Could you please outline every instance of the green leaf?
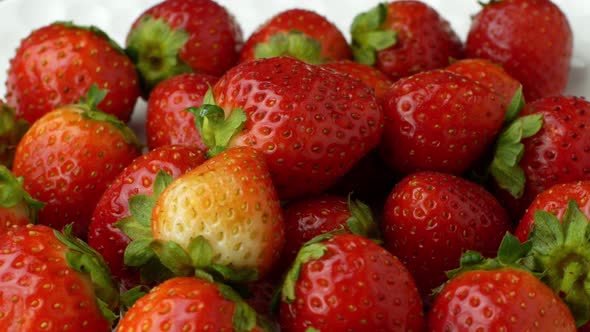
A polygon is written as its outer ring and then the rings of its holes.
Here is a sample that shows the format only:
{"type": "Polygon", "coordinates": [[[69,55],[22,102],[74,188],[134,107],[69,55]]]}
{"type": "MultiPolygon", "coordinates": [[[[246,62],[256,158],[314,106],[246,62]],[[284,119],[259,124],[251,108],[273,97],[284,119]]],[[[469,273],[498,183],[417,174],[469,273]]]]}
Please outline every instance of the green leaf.
{"type": "Polygon", "coordinates": [[[357,15],[353,21],[351,26],[352,44],[353,55],[356,61],[364,64],[373,65],[376,59],[376,52],[395,45],[396,41],[396,32],[388,29],[383,29],[382,25],[385,21],[387,17],[387,4],[381,3],[367,12],[357,15]]]}
{"type": "Polygon", "coordinates": [[[254,281],[258,279],[258,272],[256,269],[246,268],[235,269],[228,266],[216,264],[213,264],[208,267],[208,271],[214,272],[221,277],[221,279],[227,282],[239,282],[241,283],[254,281]]]}
{"type": "Polygon", "coordinates": [[[96,83],[95,83],[90,86],[86,96],[82,97],[79,102],[79,104],[86,106],[89,111],[98,111],[98,104],[103,101],[108,93],[107,89],[100,89],[96,83]]]}
{"type": "Polygon", "coordinates": [[[272,35],[268,40],[268,42],[256,44],[254,52],[256,59],[277,57],[280,56],[288,56],[296,58],[308,63],[315,64],[320,64],[327,61],[322,56],[322,46],[320,42],[302,32],[293,30],[286,33],[284,32],[280,32],[272,35]]]}
{"type": "Polygon", "coordinates": [[[304,331],[307,332],[319,332],[321,331],[313,327],[309,327],[304,331]]]}
{"type": "Polygon", "coordinates": [[[504,237],[499,247],[497,257],[501,264],[507,265],[519,263],[517,262],[524,257],[530,252],[532,247],[532,243],[530,242],[521,243],[518,238],[508,232],[504,237]]]}
{"type": "Polygon", "coordinates": [[[156,204],[156,200],[152,197],[145,195],[139,194],[133,196],[129,198],[129,210],[135,221],[141,225],[147,227],[151,226],[151,222],[152,212],[156,204]]]}
{"type": "Polygon", "coordinates": [[[181,246],[172,241],[153,240],[150,244],[150,246],[164,266],[174,273],[175,276],[189,276],[195,273],[191,263],[191,258],[181,246]]]}
{"type": "Polygon", "coordinates": [[[352,233],[357,235],[373,239],[380,239],[379,229],[377,225],[374,220],[372,212],[369,206],[362,202],[358,200],[351,200],[351,196],[349,194],[348,199],[348,206],[351,213],[351,216],[346,222],[349,229],[352,233]]]}
{"type": "Polygon", "coordinates": [[[520,85],[511,100],[505,115],[505,123],[510,123],[519,115],[521,111],[524,107],[525,103],[523,92],[522,85],[520,85]]]}
{"type": "Polygon", "coordinates": [[[373,65],[376,61],[376,54],[374,50],[373,49],[357,47],[352,49],[353,55],[354,58],[356,62],[363,64],[369,65],[373,65]]]}
{"type": "Polygon", "coordinates": [[[234,313],[232,319],[232,324],[234,329],[238,332],[245,332],[250,331],[256,327],[257,319],[257,315],[254,309],[249,306],[246,302],[242,301],[238,301],[236,304],[234,313]]]}
{"type": "Polygon", "coordinates": [[[29,220],[34,223],[36,220],[37,212],[45,206],[45,204],[32,198],[30,194],[23,189],[23,177],[16,177],[8,168],[3,165],[0,165],[0,207],[9,208],[14,207],[21,202],[24,201],[29,210],[29,220]]]}
{"type": "Polygon", "coordinates": [[[124,254],[124,264],[128,266],[137,267],[143,266],[156,256],[154,252],[151,248],[150,245],[153,240],[150,238],[148,239],[143,239],[132,241],[126,248],[124,254]]]}
{"type": "Polygon", "coordinates": [[[231,287],[225,284],[217,283],[216,283],[218,290],[223,297],[224,298],[233,302],[238,302],[243,301],[243,300],[239,294],[231,287]]]}
{"type": "Polygon", "coordinates": [[[175,277],[174,273],[171,271],[161,263],[158,257],[154,257],[145,264],[140,268],[140,273],[141,281],[146,284],[160,283],[173,277],[175,277]]]}
{"type": "Polygon", "coordinates": [[[114,225],[118,228],[130,238],[133,240],[147,239],[151,239],[152,235],[151,229],[150,225],[143,225],[131,216],[118,221],[114,225]]]}
{"type": "Polygon", "coordinates": [[[310,243],[308,242],[300,249],[292,266],[287,273],[282,288],[282,297],[283,301],[290,303],[295,300],[295,286],[300,274],[301,269],[303,264],[311,260],[318,259],[322,257],[327,250],[327,247],[321,243],[314,242],[310,243]]]}
{"type": "Polygon", "coordinates": [[[109,306],[109,305],[99,298],[96,299],[99,310],[104,318],[109,322],[113,323],[118,317],[109,306]]]}
{"type": "Polygon", "coordinates": [[[533,244],[533,251],[542,255],[548,255],[554,248],[554,247],[563,245],[565,239],[565,235],[558,219],[553,215],[543,210],[536,210],[534,216],[535,222],[534,227],[529,234],[529,239],[534,239],[533,244]]]}
{"type": "Polygon", "coordinates": [[[123,293],[120,298],[120,301],[122,305],[125,309],[130,308],[132,307],[135,302],[144,296],[148,294],[148,289],[144,286],[137,286],[123,293]]]}
{"type": "MultiPolygon", "coordinates": [[[[154,199],[154,206],[157,199],[166,188],[167,186],[171,184],[174,179],[170,174],[160,169],[156,175],[153,186],[153,192],[152,196],[154,199]]],[[[153,205],[150,211],[150,219],[151,217],[151,210],[153,210],[153,205]]]]}
{"type": "Polygon", "coordinates": [[[379,51],[390,47],[396,44],[397,39],[397,35],[394,31],[388,30],[383,31],[370,31],[362,33],[357,34],[356,42],[364,48],[376,51],[379,51]]]}
{"type": "Polygon", "coordinates": [[[387,4],[381,3],[372,9],[364,13],[357,15],[353,20],[351,27],[351,32],[354,36],[355,33],[364,32],[374,31],[380,28],[380,27],[385,21],[387,17],[387,4]]]}
{"type": "Polygon", "coordinates": [[[200,269],[206,268],[212,265],[213,259],[213,249],[210,244],[209,241],[202,236],[199,236],[191,240],[188,247],[188,252],[191,258],[193,268],[194,267],[200,269]]]}

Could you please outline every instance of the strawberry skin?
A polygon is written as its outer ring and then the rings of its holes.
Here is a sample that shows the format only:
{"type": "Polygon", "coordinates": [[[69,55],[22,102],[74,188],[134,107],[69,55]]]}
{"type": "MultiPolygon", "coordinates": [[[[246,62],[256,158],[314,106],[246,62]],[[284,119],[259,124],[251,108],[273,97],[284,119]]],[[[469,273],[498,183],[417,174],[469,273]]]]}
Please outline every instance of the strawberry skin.
{"type": "MultiPolygon", "coordinates": [[[[150,293],[139,299],[130,309],[121,320],[116,330],[118,332],[170,331],[265,331],[256,323],[256,316],[249,318],[254,320],[244,325],[242,321],[244,313],[238,310],[240,305],[246,305],[241,301],[237,302],[225,293],[222,287],[229,287],[219,285],[200,279],[188,277],[171,279],[152,289],[150,293]]],[[[250,309],[249,313],[252,314],[254,310],[250,309]]]]}
{"type": "Polygon", "coordinates": [[[18,117],[32,123],[46,113],[58,107],[74,103],[84,96],[92,84],[97,84],[99,88],[108,90],[108,95],[99,105],[102,111],[116,116],[124,122],[129,120],[136,101],[140,94],[138,77],[135,68],[130,60],[120,48],[113,46],[114,42],[96,28],[77,27],[70,23],[55,23],[34,31],[22,41],[14,57],[11,61],[6,84],[7,93],[6,98],[7,104],[15,108],[18,117]]]}
{"type": "Polygon", "coordinates": [[[6,233],[0,234],[0,304],[0,331],[51,331],[66,330],[73,331],[106,332],[111,330],[111,325],[101,314],[92,288],[87,278],[70,268],[66,262],[66,246],[55,237],[52,229],[38,224],[13,228],[6,233]]]}
{"type": "Polygon", "coordinates": [[[246,113],[247,119],[241,131],[229,142],[229,146],[250,146],[263,153],[281,199],[290,199],[320,192],[335,182],[360,159],[377,145],[382,131],[382,114],[381,109],[372,91],[362,83],[329,70],[287,57],[278,57],[247,62],[235,67],[223,76],[214,87],[214,95],[217,103],[227,114],[238,108],[246,113]]]}
{"type": "Polygon", "coordinates": [[[283,289],[280,316],[281,327],[284,332],[307,331],[311,328],[322,331],[422,331],[424,324],[422,304],[412,277],[397,258],[370,240],[356,235],[341,234],[316,242],[306,244],[302,250],[310,254],[297,257],[312,257],[305,261],[297,262],[288,275],[283,289]]]}
{"type": "Polygon", "coordinates": [[[282,210],[262,155],[254,149],[247,147],[226,150],[174,180],[160,196],[152,213],[151,229],[154,240],[172,241],[187,250],[192,240],[200,236],[209,242],[214,253],[214,263],[239,269],[255,269],[259,276],[263,276],[277,260],[284,244],[284,226],[282,210]]]}
{"type": "Polygon", "coordinates": [[[568,308],[551,289],[542,283],[530,273],[523,270],[511,268],[505,268],[497,270],[484,271],[480,270],[464,272],[447,283],[436,299],[428,317],[428,323],[429,331],[435,332],[442,331],[518,331],[537,330],[548,331],[576,331],[575,322],[568,308]]]}
{"type": "Polygon", "coordinates": [[[146,123],[147,144],[150,150],[160,146],[177,144],[184,145],[194,145],[202,149],[206,149],[194,121],[194,116],[190,113],[185,111],[186,108],[202,105],[203,98],[209,87],[218,80],[214,77],[209,75],[196,73],[189,73],[175,76],[159,83],[152,91],[149,97],[147,108],[146,123]]]}
{"type": "Polygon", "coordinates": [[[573,43],[572,30],[564,13],[553,3],[549,0],[505,0],[501,1],[492,1],[481,10],[474,18],[466,41],[466,52],[468,57],[489,59],[494,62],[501,64],[508,73],[523,84],[524,92],[527,101],[533,101],[543,97],[560,94],[564,91],[567,83],[573,43]]]}
{"type": "Polygon", "coordinates": [[[566,211],[570,200],[575,200],[578,204],[582,212],[590,219],[590,181],[579,181],[560,184],[554,186],[536,196],[534,200],[519,223],[514,235],[522,242],[526,241],[535,223],[535,213],[539,210],[546,211],[554,215],[561,221],[566,211]]]}
{"type": "Polygon", "coordinates": [[[374,90],[376,96],[379,101],[383,100],[392,82],[385,74],[375,68],[368,65],[346,60],[342,60],[338,61],[330,62],[321,65],[325,68],[329,68],[335,71],[359,80],[374,90]]]}
{"type": "Polygon", "coordinates": [[[445,271],[456,268],[462,253],[466,250],[477,250],[485,256],[494,256],[505,233],[511,231],[510,220],[506,212],[490,193],[478,185],[458,177],[446,174],[433,172],[417,172],[405,178],[394,187],[385,204],[382,226],[386,248],[399,258],[412,274],[424,299],[428,299],[432,289],[443,283],[446,279],[445,271]]]}
{"type": "Polygon", "coordinates": [[[519,118],[537,114],[542,115],[543,126],[534,136],[523,139],[524,153],[519,165],[526,177],[523,195],[519,198],[515,198],[503,190],[499,191],[498,196],[503,205],[507,206],[515,220],[519,220],[537,195],[557,184],[578,181],[590,180],[590,133],[587,129],[590,124],[590,103],[582,98],[563,96],[556,96],[541,99],[526,105],[519,118]]]}
{"type": "Polygon", "coordinates": [[[316,64],[330,61],[348,59],[352,58],[351,50],[344,36],[335,25],[322,16],[310,10],[298,9],[291,9],[277,14],[257,29],[244,44],[240,54],[240,62],[273,56],[291,56],[307,62],[316,64]],[[295,38],[304,43],[298,43],[296,50],[280,44],[289,43],[289,38],[295,38]],[[314,48],[318,48],[313,53],[309,50],[314,48]],[[280,36],[282,38],[275,40],[280,36]]]}
{"type": "Polygon", "coordinates": [[[35,198],[47,204],[39,213],[38,222],[59,229],[70,223],[74,223],[74,229],[78,236],[85,237],[93,210],[101,195],[111,181],[140,153],[137,139],[130,129],[113,117],[101,112],[83,110],[78,106],[66,106],[48,113],[36,121],[17,146],[13,171],[16,176],[22,176],[24,180],[24,188],[35,198]]]}
{"type": "Polygon", "coordinates": [[[491,144],[501,128],[506,112],[506,104],[501,96],[482,85],[466,77],[444,70],[433,70],[402,79],[392,85],[386,99],[384,107],[384,130],[379,149],[380,155],[390,167],[402,174],[407,174],[420,170],[428,170],[458,174],[465,172],[486,150],[491,144]]]}
{"type": "Polygon", "coordinates": [[[123,256],[125,249],[130,242],[129,238],[118,228],[114,224],[120,220],[129,216],[129,197],[142,194],[148,195],[152,193],[154,180],[158,171],[163,170],[175,178],[199,165],[205,161],[205,153],[196,147],[182,146],[161,146],[137,158],[120,173],[103,193],[94,210],[89,228],[88,243],[103,256],[115,277],[120,280],[124,287],[131,288],[140,281],[137,271],[124,265],[123,256]]]}

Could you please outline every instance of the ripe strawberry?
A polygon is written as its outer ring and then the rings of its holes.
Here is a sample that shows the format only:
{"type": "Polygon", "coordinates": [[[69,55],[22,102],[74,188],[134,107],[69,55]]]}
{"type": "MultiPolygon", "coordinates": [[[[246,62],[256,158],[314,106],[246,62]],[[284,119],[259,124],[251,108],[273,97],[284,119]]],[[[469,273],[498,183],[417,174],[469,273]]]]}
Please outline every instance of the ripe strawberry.
{"type": "Polygon", "coordinates": [[[140,152],[138,140],[131,130],[113,116],[96,110],[96,106],[104,96],[104,91],[99,91],[94,85],[90,90],[86,104],[64,106],[48,113],[34,123],[17,146],[13,171],[16,176],[22,176],[24,180],[24,188],[35,198],[47,204],[39,213],[38,222],[56,228],[61,228],[65,225],[72,223],[77,236],[85,237],[92,213],[101,195],[108,185],[140,152]]]}
{"type": "Polygon", "coordinates": [[[488,59],[502,65],[507,72],[523,84],[524,94],[528,102],[547,96],[561,94],[564,90],[567,83],[573,43],[572,31],[566,17],[556,5],[549,0],[504,0],[502,1],[493,1],[483,6],[482,10],[474,17],[466,43],[466,53],[468,57],[488,59]]]}
{"type": "Polygon", "coordinates": [[[167,331],[265,331],[264,325],[257,316],[255,311],[242,300],[230,287],[200,279],[185,277],[177,277],[169,280],[152,289],[150,293],[137,301],[121,320],[116,330],[118,332],[167,331]]]}
{"type": "Polygon", "coordinates": [[[15,110],[11,107],[8,106],[0,99],[0,165],[3,165],[11,169],[12,167],[16,146],[29,127],[28,123],[22,119],[17,119],[15,110]]]}
{"type": "Polygon", "coordinates": [[[132,241],[114,224],[120,220],[130,216],[129,199],[136,195],[152,195],[154,181],[158,172],[163,171],[175,178],[185,173],[205,161],[204,152],[196,147],[182,146],[161,146],[137,158],[123,170],[103,193],[94,210],[89,228],[88,243],[102,255],[108,264],[114,277],[120,280],[123,286],[128,289],[139,283],[139,274],[137,270],[124,265],[123,255],[126,247],[132,241]]]}
{"type": "Polygon", "coordinates": [[[562,220],[570,200],[575,200],[579,205],[585,215],[590,219],[590,181],[579,181],[556,185],[543,192],[536,196],[534,200],[519,223],[514,235],[522,242],[526,241],[535,222],[535,214],[540,210],[546,211],[555,216],[558,220],[562,220]]]}
{"type": "Polygon", "coordinates": [[[182,73],[193,72],[198,72],[216,76],[220,76],[238,61],[238,52],[242,43],[242,35],[240,27],[232,15],[223,7],[211,0],[165,0],[155,5],[144,12],[134,22],[128,35],[126,43],[128,52],[136,65],[141,77],[145,92],[149,92],[160,81],[182,73]]]}
{"type": "Polygon", "coordinates": [[[290,9],[277,14],[257,29],[244,44],[240,54],[240,63],[248,60],[282,56],[289,56],[297,58],[308,63],[317,64],[336,60],[351,59],[352,55],[350,48],[344,36],[335,25],[322,16],[310,10],[298,9],[290,9]]]}
{"type": "Polygon", "coordinates": [[[424,324],[421,300],[411,275],[397,258],[370,240],[356,235],[340,234],[316,238],[305,245],[300,251],[294,264],[288,273],[282,288],[281,297],[280,319],[282,331],[422,331],[424,324]]]}
{"type": "Polygon", "coordinates": [[[428,300],[432,290],[446,280],[445,271],[456,267],[463,252],[468,249],[480,251],[484,256],[494,256],[505,233],[511,230],[510,220],[506,212],[490,193],[478,185],[458,177],[446,174],[433,172],[419,172],[408,176],[396,185],[387,199],[384,209],[384,217],[381,225],[386,248],[400,259],[412,274],[423,297],[424,301],[428,300]]]}
{"type": "Polygon", "coordinates": [[[325,68],[329,68],[335,71],[349,76],[355,79],[358,79],[374,90],[376,98],[381,101],[384,99],[387,92],[392,83],[387,76],[375,68],[368,65],[346,60],[340,60],[342,61],[329,62],[322,65],[325,68]]]}
{"type": "Polygon", "coordinates": [[[14,176],[9,169],[4,166],[0,165],[0,233],[4,233],[6,230],[11,229],[13,225],[25,225],[36,222],[37,211],[43,207],[43,203],[32,198],[29,193],[22,188],[23,182],[23,178],[14,176]]]}
{"type": "Polygon", "coordinates": [[[496,270],[477,270],[464,272],[447,283],[436,299],[428,317],[429,331],[525,331],[529,330],[556,331],[576,331],[576,327],[572,316],[567,307],[551,289],[542,283],[529,272],[515,268],[505,268],[496,270]]]}
{"type": "Polygon", "coordinates": [[[462,43],[447,21],[432,8],[421,1],[409,1],[394,1],[387,3],[382,3],[367,12],[358,15],[354,20],[351,27],[353,55],[356,61],[362,63],[374,66],[387,75],[394,81],[419,72],[448,66],[450,58],[462,58],[462,43]]]}
{"type": "Polygon", "coordinates": [[[214,87],[214,101],[212,96],[206,98],[202,107],[194,111],[204,142],[210,148],[209,153],[215,154],[227,147],[250,146],[263,153],[277,190],[281,199],[290,199],[320,192],[332,185],[360,159],[377,145],[382,129],[382,118],[381,109],[372,91],[361,82],[320,67],[307,64],[291,57],[276,57],[243,63],[233,68],[222,77],[214,87]]]}
{"type": "Polygon", "coordinates": [[[100,256],[84,243],[71,235],[71,229],[65,228],[63,235],[43,225],[29,225],[11,228],[8,232],[0,234],[0,313],[0,331],[72,331],[107,332],[111,330],[111,321],[116,317],[109,311],[118,305],[119,294],[117,286],[108,276],[108,268],[104,265],[100,256]]]}
{"type": "Polygon", "coordinates": [[[81,27],[68,22],[57,22],[34,31],[22,41],[14,57],[11,61],[6,84],[7,92],[6,98],[8,105],[15,108],[17,117],[32,123],[54,108],[74,103],[84,96],[92,84],[97,84],[99,88],[108,90],[108,95],[99,105],[100,109],[107,113],[114,115],[124,122],[128,121],[140,92],[138,78],[135,68],[121,48],[102,31],[95,27],[81,27]]]}
{"type": "Polygon", "coordinates": [[[133,240],[126,250],[124,263],[134,266],[142,266],[146,269],[152,268],[149,260],[156,255],[164,266],[177,276],[200,275],[203,271],[230,281],[248,281],[264,276],[277,260],[284,244],[284,228],[282,211],[262,155],[252,148],[243,147],[226,150],[176,179],[163,180],[167,185],[160,184],[152,197],[144,196],[135,201],[149,208],[144,211],[130,207],[134,217],[118,224],[133,240]]]}
{"type": "Polygon", "coordinates": [[[481,59],[465,59],[454,62],[445,69],[459,74],[465,76],[482,84],[499,94],[503,96],[507,104],[515,99],[519,99],[521,97],[517,94],[522,92],[522,87],[520,83],[509,75],[501,66],[487,60],[481,59]]]}
{"type": "Polygon", "coordinates": [[[574,97],[556,96],[541,99],[527,105],[514,124],[505,130],[498,139],[496,157],[490,170],[500,188],[498,196],[503,205],[507,207],[515,220],[519,220],[537,195],[556,184],[569,182],[590,180],[590,132],[586,129],[590,124],[590,103],[583,99],[574,97]]]}
{"type": "Polygon", "coordinates": [[[477,161],[491,144],[500,130],[506,114],[506,105],[502,97],[484,86],[466,77],[444,70],[433,70],[402,79],[391,86],[384,108],[384,130],[379,149],[380,155],[390,167],[402,174],[408,174],[418,170],[429,170],[457,174],[461,174],[477,161]]]}
{"type": "Polygon", "coordinates": [[[184,145],[194,145],[204,150],[206,149],[194,121],[194,115],[184,110],[189,107],[197,107],[202,104],[203,98],[209,87],[217,81],[215,77],[205,74],[189,73],[175,76],[161,82],[153,89],[149,97],[147,108],[146,123],[147,144],[150,150],[160,146],[177,144],[184,145]]]}

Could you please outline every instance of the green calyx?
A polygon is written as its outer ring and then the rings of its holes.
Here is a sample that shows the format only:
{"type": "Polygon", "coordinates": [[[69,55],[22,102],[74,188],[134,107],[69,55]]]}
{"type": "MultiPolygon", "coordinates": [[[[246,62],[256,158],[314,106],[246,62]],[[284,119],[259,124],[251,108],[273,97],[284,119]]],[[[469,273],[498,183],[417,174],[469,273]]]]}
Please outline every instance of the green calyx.
{"type": "Polygon", "coordinates": [[[14,109],[0,102],[0,165],[4,165],[9,168],[11,168],[16,148],[20,140],[29,128],[28,122],[22,119],[17,119],[14,109]]]}
{"type": "Polygon", "coordinates": [[[73,105],[82,111],[81,115],[85,119],[102,122],[106,122],[110,126],[116,129],[120,132],[127,143],[135,146],[138,151],[141,150],[142,146],[135,133],[122,121],[115,116],[111,114],[103,112],[98,109],[98,104],[103,101],[107,94],[107,90],[99,89],[98,85],[94,84],[89,88],[87,95],[81,98],[78,104],[73,105]]]}
{"type": "Polygon", "coordinates": [[[108,34],[101,29],[93,25],[89,26],[82,26],[74,24],[72,21],[57,21],[52,24],[60,25],[69,29],[76,29],[85,30],[91,32],[100,37],[108,41],[109,44],[118,52],[122,54],[126,54],[124,50],[121,46],[108,36],[108,34]]]}
{"type": "Polygon", "coordinates": [[[504,124],[510,124],[517,117],[525,106],[525,102],[522,85],[521,84],[514,94],[505,114],[505,119],[504,124]]]}
{"type": "Polygon", "coordinates": [[[526,178],[524,170],[518,166],[524,155],[524,145],[521,141],[536,134],[543,127],[543,118],[542,114],[533,114],[517,118],[501,132],[496,143],[494,157],[490,166],[489,171],[496,181],[497,184],[516,198],[520,198],[524,193],[526,178]]]}
{"type": "Polygon", "coordinates": [[[590,318],[590,230],[589,219],[582,213],[574,200],[570,200],[565,214],[560,222],[555,216],[548,212],[541,210],[536,210],[534,227],[529,236],[529,240],[532,244],[531,254],[534,259],[528,264],[532,270],[544,272],[541,280],[554,290],[570,308],[578,326],[585,324],[590,318]]]}
{"type": "Polygon", "coordinates": [[[486,7],[495,4],[500,3],[504,0],[490,0],[486,3],[485,1],[477,1],[477,3],[483,7],[486,7]]]}
{"type": "Polygon", "coordinates": [[[27,207],[29,214],[29,218],[32,223],[35,223],[38,211],[43,208],[45,204],[37,200],[33,199],[29,193],[23,189],[23,177],[15,177],[13,173],[9,169],[2,165],[0,165],[0,207],[7,208],[11,208],[24,201],[27,207]]]}
{"type": "Polygon", "coordinates": [[[214,262],[214,251],[207,239],[201,236],[192,239],[187,249],[172,241],[165,241],[153,239],[151,228],[151,215],[159,196],[172,181],[172,177],[161,170],[156,176],[152,195],[136,195],[130,198],[129,203],[130,216],[114,224],[133,240],[127,247],[124,254],[124,263],[129,266],[138,267],[143,281],[149,282],[162,281],[174,276],[195,276],[209,281],[220,280],[227,282],[246,282],[258,279],[258,272],[253,269],[235,269],[230,266],[221,265],[214,262]]]}
{"type": "Polygon", "coordinates": [[[351,26],[352,46],[353,56],[357,62],[369,65],[374,65],[376,61],[376,52],[383,50],[392,46],[397,42],[397,35],[395,31],[382,29],[382,24],[386,21],[388,9],[386,3],[380,3],[374,8],[366,12],[356,16],[351,26]]]}
{"type": "Polygon", "coordinates": [[[54,231],[56,238],[66,245],[69,250],[66,253],[66,259],[68,266],[78,272],[88,275],[93,285],[99,308],[105,318],[112,322],[118,317],[113,312],[119,305],[119,291],[118,286],[111,276],[108,266],[101,255],[83,241],[75,237],[72,232],[72,224],[65,226],[62,232],[54,231]]]}
{"type": "Polygon", "coordinates": [[[378,226],[375,221],[370,207],[364,203],[358,200],[352,200],[350,194],[348,197],[348,206],[351,213],[351,217],[346,222],[349,230],[354,234],[379,241],[381,237],[378,226]]]}
{"type": "Polygon", "coordinates": [[[189,40],[189,33],[181,29],[173,29],[162,19],[157,19],[148,15],[141,18],[140,22],[130,33],[128,38],[126,51],[129,56],[136,65],[142,79],[142,84],[147,93],[150,91],[162,80],[184,73],[191,73],[193,69],[179,58],[179,53],[181,49],[189,40]]]}
{"type": "Polygon", "coordinates": [[[196,126],[204,143],[209,149],[207,152],[208,156],[211,157],[216,155],[227,149],[229,143],[232,138],[239,133],[247,120],[247,115],[242,109],[233,109],[226,119],[224,110],[216,104],[211,87],[203,98],[203,103],[199,108],[192,107],[185,110],[191,112],[194,116],[196,126]]]}
{"type": "Polygon", "coordinates": [[[232,319],[232,323],[233,327],[236,331],[245,332],[253,330],[257,325],[259,318],[255,310],[242,299],[242,298],[234,289],[227,285],[219,283],[216,283],[219,292],[224,298],[235,303],[235,307],[232,319]]]}
{"type": "Polygon", "coordinates": [[[322,56],[322,48],[320,42],[302,32],[294,30],[289,32],[280,32],[271,36],[268,41],[264,43],[260,43],[255,46],[254,54],[256,59],[284,56],[288,56],[296,58],[311,64],[321,64],[327,61],[322,56]]]}

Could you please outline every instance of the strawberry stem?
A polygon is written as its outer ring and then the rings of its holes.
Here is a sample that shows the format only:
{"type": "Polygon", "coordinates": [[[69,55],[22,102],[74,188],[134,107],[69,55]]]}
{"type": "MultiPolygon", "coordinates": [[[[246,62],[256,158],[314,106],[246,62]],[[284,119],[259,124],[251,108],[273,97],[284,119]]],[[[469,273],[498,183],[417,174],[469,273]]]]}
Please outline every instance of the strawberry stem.
{"type": "Polygon", "coordinates": [[[293,30],[287,33],[282,32],[272,35],[267,42],[257,44],[255,48],[255,56],[257,59],[281,56],[290,56],[312,64],[320,64],[326,61],[322,56],[322,51],[320,42],[302,32],[293,30]]]}

